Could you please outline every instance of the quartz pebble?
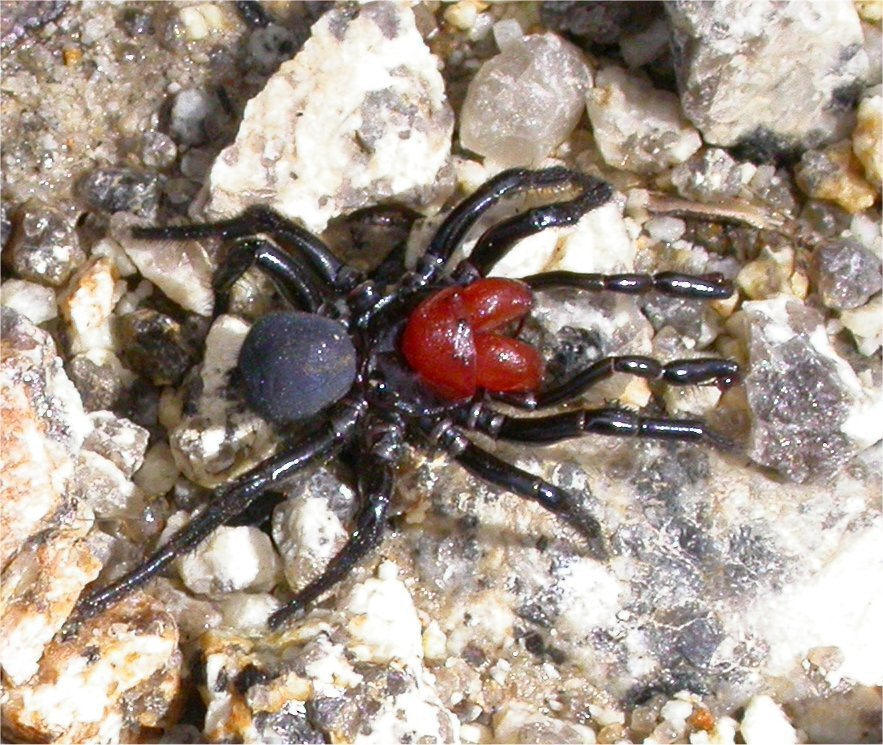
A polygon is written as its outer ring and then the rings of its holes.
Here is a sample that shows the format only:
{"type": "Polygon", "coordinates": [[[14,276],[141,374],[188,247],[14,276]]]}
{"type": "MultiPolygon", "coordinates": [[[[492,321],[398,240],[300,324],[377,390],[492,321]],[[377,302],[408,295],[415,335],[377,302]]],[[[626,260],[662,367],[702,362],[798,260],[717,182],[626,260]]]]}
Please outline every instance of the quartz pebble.
{"type": "Polygon", "coordinates": [[[220,107],[216,98],[199,89],[185,88],[177,93],[173,102],[170,115],[170,132],[176,141],[188,145],[201,145],[209,139],[209,129],[213,118],[218,116],[220,107]]]}
{"type": "Polygon", "coordinates": [[[687,160],[702,144],[699,134],[682,115],[677,97],[672,93],[654,88],[648,81],[619,67],[607,66],[596,74],[594,85],[587,93],[586,104],[596,143],[606,162],[614,167],[645,173],[656,173],[687,160]]]}
{"type": "Polygon", "coordinates": [[[0,304],[13,310],[27,317],[33,323],[38,325],[57,317],[56,295],[52,289],[33,282],[16,279],[7,279],[0,288],[0,304]]]}
{"type": "Polygon", "coordinates": [[[768,695],[756,695],[749,702],[743,715],[740,725],[740,731],[747,745],[774,742],[786,745],[799,742],[795,730],[780,707],[768,695]]]}
{"type": "Polygon", "coordinates": [[[130,236],[129,230],[134,221],[127,215],[117,215],[112,220],[111,230],[120,245],[141,274],[171,299],[185,309],[203,316],[211,316],[214,298],[211,284],[214,266],[202,244],[198,241],[158,241],[138,240],[130,236]]]}
{"type": "Polygon", "coordinates": [[[56,287],[63,285],[73,271],[87,259],[81,248],[73,225],[62,213],[40,202],[30,200],[21,208],[17,228],[12,235],[12,240],[8,254],[9,265],[14,272],[24,279],[56,287]]]}
{"type": "Polygon", "coordinates": [[[840,321],[855,337],[858,349],[863,355],[873,355],[883,344],[883,299],[877,297],[861,307],[841,313],[840,321]]]}
{"type": "Polygon", "coordinates": [[[144,165],[150,168],[163,169],[173,164],[177,156],[177,149],[173,140],[166,134],[156,131],[148,131],[143,134],[141,146],[141,159],[144,165]]]}
{"type": "Polygon", "coordinates": [[[718,148],[707,148],[673,169],[671,175],[672,184],[683,197],[705,203],[721,202],[740,195],[745,181],[746,168],[753,173],[754,167],[749,164],[742,164],[733,159],[725,150],[718,148]]]}
{"type": "Polygon", "coordinates": [[[535,165],[570,134],[576,125],[584,106],[584,96],[591,83],[591,74],[579,50],[556,35],[548,34],[526,36],[483,64],[470,83],[461,113],[460,140],[462,145],[502,167],[521,165],[535,165]]]}
{"type": "Polygon", "coordinates": [[[346,542],[347,532],[339,517],[332,508],[331,500],[355,503],[355,496],[352,489],[325,471],[319,471],[291,493],[291,497],[274,510],[272,535],[284,563],[284,573],[289,586],[294,591],[301,590],[312,580],[318,577],[329,561],[346,542]]]}
{"type": "Polygon", "coordinates": [[[802,3],[777,4],[768,0],[733,0],[725,3],[674,2],[664,4],[671,26],[681,100],[685,113],[711,145],[729,146],[743,142],[765,152],[817,146],[847,135],[854,119],[849,107],[838,103],[839,92],[860,83],[868,69],[860,22],[851,0],[839,0],[808,6],[802,3]]]}
{"type": "Polygon", "coordinates": [[[234,144],[223,150],[211,170],[209,214],[217,216],[236,214],[249,204],[266,203],[288,216],[299,219],[314,233],[322,230],[330,218],[382,200],[395,200],[416,208],[434,205],[447,198],[451,187],[448,170],[453,115],[447,103],[437,60],[425,45],[415,25],[414,15],[409,6],[379,1],[359,6],[355,15],[344,8],[332,8],[313,27],[311,36],[295,59],[285,62],[248,106],[234,144]]]}
{"type": "Polygon", "coordinates": [[[114,347],[112,316],[115,303],[118,299],[115,268],[110,259],[103,257],[94,257],[74,275],[65,291],[59,297],[59,306],[63,317],[67,323],[71,350],[75,354],[97,349],[110,350],[114,347]]]}
{"type": "Polygon", "coordinates": [[[113,352],[103,349],[93,349],[72,357],[66,366],[67,371],[82,399],[83,406],[87,411],[108,410],[116,408],[135,379],[134,374],[124,366],[113,352]]]}

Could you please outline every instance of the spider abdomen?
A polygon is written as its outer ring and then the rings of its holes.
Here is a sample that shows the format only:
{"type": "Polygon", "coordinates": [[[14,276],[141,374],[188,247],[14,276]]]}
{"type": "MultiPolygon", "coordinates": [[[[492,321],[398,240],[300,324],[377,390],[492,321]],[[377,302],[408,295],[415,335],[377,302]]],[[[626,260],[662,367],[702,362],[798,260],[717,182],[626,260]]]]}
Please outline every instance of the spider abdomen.
{"type": "Polygon", "coordinates": [[[531,290],[519,281],[497,278],[480,280],[464,287],[448,287],[428,297],[417,306],[409,318],[402,337],[401,350],[408,363],[426,384],[445,397],[454,400],[473,396],[479,388],[494,393],[526,392],[538,389],[542,377],[543,364],[538,352],[527,343],[496,332],[502,325],[522,317],[530,310],[533,299],[531,290]]]}
{"type": "Polygon", "coordinates": [[[249,405],[267,419],[279,423],[291,422],[312,416],[344,396],[356,378],[356,351],[346,330],[334,320],[314,314],[298,312],[279,312],[263,317],[252,326],[240,350],[238,368],[249,405]]]}

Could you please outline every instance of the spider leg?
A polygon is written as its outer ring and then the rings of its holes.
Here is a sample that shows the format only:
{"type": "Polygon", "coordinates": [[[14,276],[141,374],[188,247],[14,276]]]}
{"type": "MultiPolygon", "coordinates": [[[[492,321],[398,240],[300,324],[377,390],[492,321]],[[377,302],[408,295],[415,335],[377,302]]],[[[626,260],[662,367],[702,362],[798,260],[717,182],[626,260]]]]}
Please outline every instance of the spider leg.
{"type": "Polygon", "coordinates": [[[734,290],[732,284],[719,273],[712,273],[701,275],[693,275],[668,272],[653,274],[626,273],[609,275],[594,273],[581,273],[565,271],[553,271],[528,276],[520,280],[533,289],[564,287],[595,291],[609,291],[635,295],[655,291],[669,296],[696,299],[723,299],[731,296],[734,290]]]}
{"type": "Polygon", "coordinates": [[[479,403],[467,410],[461,410],[458,418],[466,425],[495,439],[547,444],[591,434],[625,437],[671,440],[686,442],[706,442],[724,449],[729,449],[733,446],[726,438],[710,429],[701,419],[678,419],[663,417],[645,417],[621,407],[583,408],[540,417],[526,417],[510,416],[479,403]]]}
{"type": "Polygon", "coordinates": [[[615,373],[626,373],[650,380],[662,380],[673,385],[694,385],[715,384],[723,391],[736,384],[740,378],[740,368],[736,362],[728,359],[709,357],[677,360],[664,364],[646,356],[612,356],[599,359],[588,367],[562,383],[537,393],[494,396],[500,400],[513,406],[530,410],[552,406],[581,394],[600,381],[609,378],[615,373]]]}
{"type": "Polygon", "coordinates": [[[360,503],[355,519],[355,528],[344,545],[329,562],[321,575],[297,593],[293,599],[268,617],[268,625],[273,631],[284,625],[290,617],[322,595],[349,573],[355,564],[380,542],[385,525],[394,479],[391,463],[372,454],[360,459],[357,491],[360,503]]]}
{"type": "Polygon", "coordinates": [[[223,490],[219,496],[185,526],[172,535],[170,539],[145,561],[104,588],[94,590],[80,598],[69,619],[69,624],[91,617],[129,594],[152,578],[177,557],[190,552],[217,527],[233,519],[245,510],[267,490],[274,487],[311,463],[332,453],[347,441],[355,428],[364,407],[363,402],[344,401],[329,418],[328,422],[283,451],[267,459],[223,490]]]}
{"type": "Polygon", "coordinates": [[[447,261],[462,241],[470,228],[484,212],[505,197],[519,193],[538,189],[568,187],[581,190],[576,198],[529,210],[492,228],[481,237],[472,256],[472,264],[483,273],[482,267],[486,262],[491,266],[499,259],[511,243],[519,238],[553,226],[571,224],[576,221],[587,211],[609,200],[613,191],[608,184],[592,177],[560,167],[554,167],[540,170],[510,169],[502,172],[480,187],[475,192],[453,209],[435,233],[427,251],[428,255],[447,261]]]}
{"type": "Polygon", "coordinates": [[[235,282],[252,266],[256,266],[269,276],[279,291],[291,305],[313,313],[319,310],[325,299],[316,277],[307,265],[296,256],[285,251],[266,239],[249,237],[237,240],[223,263],[219,266],[213,278],[213,287],[216,297],[216,312],[226,313],[229,302],[229,292],[235,282]]]}
{"type": "Polygon", "coordinates": [[[600,524],[594,517],[579,508],[571,494],[541,478],[501,459],[471,442],[459,429],[446,422],[434,426],[427,420],[421,420],[419,427],[431,440],[437,443],[459,464],[472,475],[495,486],[536,502],[575,528],[588,542],[593,554],[600,559],[607,556],[606,544],[600,524]]]}
{"type": "Polygon", "coordinates": [[[319,277],[332,288],[339,290],[349,290],[361,281],[361,275],[335,257],[323,241],[308,231],[265,205],[257,205],[248,208],[237,217],[208,223],[165,226],[161,227],[137,226],[132,228],[133,237],[144,240],[186,240],[217,237],[227,240],[265,233],[282,246],[303,256],[319,277]]]}
{"type": "MultiPolygon", "coordinates": [[[[440,234],[444,252],[449,256],[459,243],[465,233],[481,212],[507,193],[526,190],[560,187],[568,187],[579,190],[577,196],[571,199],[533,208],[498,223],[481,235],[469,257],[460,262],[453,274],[459,277],[485,276],[517,241],[548,228],[574,224],[587,212],[609,201],[613,191],[609,184],[593,177],[559,167],[535,171],[508,170],[496,178],[509,174],[504,183],[464,216],[469,218],[454,222],[455,230],[450,230],[455,242],[444,234],[445,223],[439,230],[429,249],[433,251],[440,234]],[[503,186],[509,186],[508,190],[503,191],[503,186]]],[[[473,197],[494,184],[493,180],[473,195],[473,197]]]]}

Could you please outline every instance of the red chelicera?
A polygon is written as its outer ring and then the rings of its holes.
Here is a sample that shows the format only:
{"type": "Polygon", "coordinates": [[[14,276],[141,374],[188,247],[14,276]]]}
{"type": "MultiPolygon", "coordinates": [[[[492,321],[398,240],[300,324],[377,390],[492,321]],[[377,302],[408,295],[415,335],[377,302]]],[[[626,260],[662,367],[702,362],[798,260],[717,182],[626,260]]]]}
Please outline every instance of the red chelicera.
{"type": "Polygon", "coordinates": [[[494,393],[528,392],[538,389],[542,378],[543,366],[538,352],[527,343],[495,332],[504,324],[522,317],[530,310],[533,300],[532,291],[520,281],[498,278],[486,278],[463,287],[448,287],[428,297],[415,308],[406,324],[401,343],[401,349],[408,363],[428,385],[444,397],[454,400],[473,396],[479,388],[494,393]]]}

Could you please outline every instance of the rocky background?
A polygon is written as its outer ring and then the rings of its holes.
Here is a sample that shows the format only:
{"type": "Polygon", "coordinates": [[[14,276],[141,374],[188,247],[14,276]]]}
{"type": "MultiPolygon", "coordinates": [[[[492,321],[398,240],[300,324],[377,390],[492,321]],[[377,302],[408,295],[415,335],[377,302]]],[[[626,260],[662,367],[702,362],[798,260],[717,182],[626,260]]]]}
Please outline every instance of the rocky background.
{"type": "Polygon", "coordinates": [[[881,1],[573,2],[376,4],[175,2],[54,2],[2,4],[2,409],[0,650],[4,737],[19,741],[514,742],[879,742],[883,620],[879,458],[883,419],[881,391],[881,1]],[[669,359],[716,354],[740,360],[745,382],[722,396],[715,388],[667,388],[617,376],[585,395],[586,406],[614,400],[652,412],[704,417],[740,445],[730,456],[702,447],[589,438],[542,449],[498,445],[497,452],[577,493],[603,525],[612,558],[596,561],[576,534],[538,507],[478,483],[438,455],[414,451],[401,466],[388,536],[378,551],[316,607],[281,634],[266,633],[266,615],[318,573],[344,539],[353,509],[352,474],[337,461],[305,475],[264,504],[264,514],[218,530],[171,572],[71,634],[57,634],[84,585],[109,581],[133,566],[211,497],[211,490],[274,451],[281,434],[241,405],[228,376],[250,322],[280,303],[263,277],[250,273],[238,284],[230,314],[214,317],[210,280],[220,252],[217,243],[154,244],[132,240],[126,227],[224,215],[260,201],[296,218],[361,267],[375,264],[408,231],[364,226],[345,217],[358,208],[393,201],[423,213],[407,241],[411,261],[446,208],[505,166],[566,164],[611,181],[617,197],[570,228],[550,230],[522,242],[497,269],[510,277],[553,268],[587,271],[719,271],[735,281],[737,296],[711,305],[664,298],[545,293],[522,334],[544,352],[550,380],[564,378],[602,355],[634,352],[669,359]]]}

